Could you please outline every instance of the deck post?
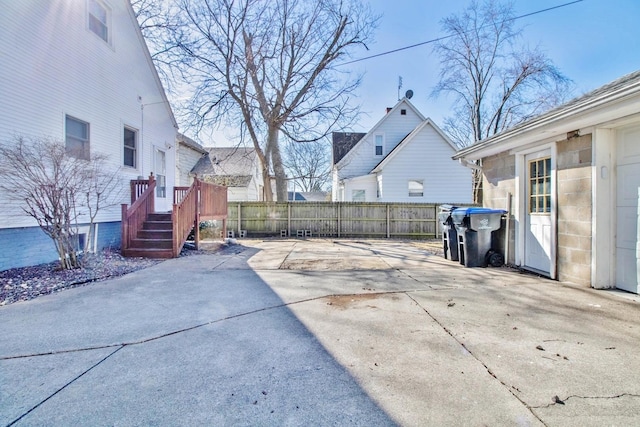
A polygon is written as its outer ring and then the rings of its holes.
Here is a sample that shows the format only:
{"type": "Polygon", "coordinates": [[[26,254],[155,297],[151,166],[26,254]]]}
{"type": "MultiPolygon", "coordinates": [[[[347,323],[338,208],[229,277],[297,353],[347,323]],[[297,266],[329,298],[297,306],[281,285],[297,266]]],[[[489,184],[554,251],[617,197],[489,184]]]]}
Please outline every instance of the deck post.
{"type": "Polygon", "coordinates": [[[128,249],[129,245],[128,234],[129,236],[129,229],[128,225],[127,216],[128,204],[121,204],[121,213],[122,217],[121,224],[121,250],[128,249]]]}
{"type": "Polygon", "coordinates": [[[200,181],[196,178],[195,182],[196,184],[195,189],[196,193],[195,202],[195,207],[194,230],[194,239],[195,249],[198,250],[199,248],[200,233],[199,232],[200,217],[201,193],[201,185],[200,181]]]}

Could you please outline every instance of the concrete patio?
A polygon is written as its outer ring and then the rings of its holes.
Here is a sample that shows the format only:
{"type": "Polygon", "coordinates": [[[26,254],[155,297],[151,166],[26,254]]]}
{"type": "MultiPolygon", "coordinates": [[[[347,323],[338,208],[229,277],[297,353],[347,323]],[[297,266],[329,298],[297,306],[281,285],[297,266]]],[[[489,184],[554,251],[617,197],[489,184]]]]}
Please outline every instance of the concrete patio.
{"type": "Polygon", "coordinates": [[[638,296],[576,287],[505,268],[466,268],[432,253],[426,244],[396,240],[242,240],[220,252],[174,259],[119,278],[0,308],[0,425],[394,425],[532,425],[561,426],[640,425],[640,378],[638,346],[640,339],[640,308],[638,296]]]}

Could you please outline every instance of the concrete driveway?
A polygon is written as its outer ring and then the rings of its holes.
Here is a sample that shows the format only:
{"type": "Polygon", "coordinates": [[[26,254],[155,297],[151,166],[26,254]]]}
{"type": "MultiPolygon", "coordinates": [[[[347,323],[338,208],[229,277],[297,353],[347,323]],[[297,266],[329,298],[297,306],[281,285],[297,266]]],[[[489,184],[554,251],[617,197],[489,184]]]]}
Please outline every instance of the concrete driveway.
{"type": "Polygon", "coordinates": [[[247,425],[396,425],[419,426],[468,425],[565,426],[640,425],[640,306],[637,297],[570,286],[507,269],[467,269],[431,253],[425,244],[395,241],[317,240],[244,240],[220,252],[170,260],[127,276],[0,308],[0,425],[247,425]]]}

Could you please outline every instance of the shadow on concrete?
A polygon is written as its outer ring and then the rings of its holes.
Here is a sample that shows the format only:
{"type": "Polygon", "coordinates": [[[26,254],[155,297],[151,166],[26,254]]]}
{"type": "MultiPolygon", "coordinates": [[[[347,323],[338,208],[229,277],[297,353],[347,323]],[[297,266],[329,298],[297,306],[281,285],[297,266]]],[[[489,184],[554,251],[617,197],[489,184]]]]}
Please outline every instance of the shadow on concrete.
{"type": "Polygon", "coordinates": [[[245,262],[259,250],[235,247],[227,253],[193,256],[171,260],[120,278],[0,308],[0,323],[3,327],[0,343],[0,425],[15,425],[395,425],[394,421],[372,400],[345,368],[338,363],[271,289],[245,262]]]}

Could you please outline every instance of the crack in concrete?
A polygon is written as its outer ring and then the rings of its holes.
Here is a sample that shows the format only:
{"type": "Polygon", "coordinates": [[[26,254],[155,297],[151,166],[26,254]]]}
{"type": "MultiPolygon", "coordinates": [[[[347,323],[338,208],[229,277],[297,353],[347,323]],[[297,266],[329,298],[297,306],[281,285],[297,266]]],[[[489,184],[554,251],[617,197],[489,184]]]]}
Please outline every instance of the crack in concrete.
{"type": "Polygon", "coordinates": [[[546,405],[535,406],[531,406],[532,409],[544,409],[558,405],[564,405],[568,400],[573,399],[584,399],[588,400],[590,399],[597,400],[601,400],[618,399],[623,397],[627,397],[640,398],[640,394],[630,393],[621,393],[621,394],[610,396],[592,396],[570,395],[563,399],[556,397],[554,398],[553,402],[546,405]]]}
{"type": "Polygon", "coordinates": [[[7,423],[7,427],[11,427],[49,400],[65,389],[86,374],[104,362],[123,348],[126,346],[122,345],[93,365],[69,381],[64,385],[51,394],[24,413],[20,416],[8,424],[7,423]]]}
{"type": "Polygon", "coordinates": [[[413,297],[407,293],[406,295],[413,301],[437,324],[468,353],[483,366],[487,373],[496,380],[530,412],[542,425],[547,426],[547,424],[533,411],[533,407],[529,405],[519,396],[513,391],[512,387],[498,377],[491,369],[488,365],[475,354],[460,340],[456,337],[450,329],[449,329],[433,315],[413,297]]]}

